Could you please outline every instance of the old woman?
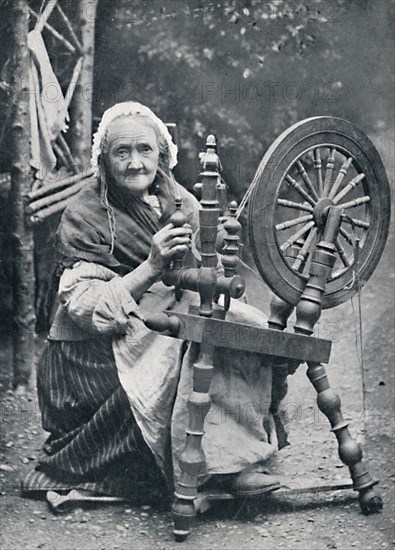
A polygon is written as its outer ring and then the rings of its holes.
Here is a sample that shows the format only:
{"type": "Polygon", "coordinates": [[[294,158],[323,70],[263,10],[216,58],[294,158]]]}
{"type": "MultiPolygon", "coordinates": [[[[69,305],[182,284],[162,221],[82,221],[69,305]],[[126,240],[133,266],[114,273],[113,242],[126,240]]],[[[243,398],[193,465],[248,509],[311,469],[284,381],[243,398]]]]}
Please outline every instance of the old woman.
{"type": "MultiPolygon", "coordinates": [[[[104,113],[93,143],[92,160],[95,175],[64,212],[58,231],[58,239],[62,273],[59,284],[60,305],[51,328],[38,370],[38,395],[44,429],[50,433],[38,466],[24,481],[25,490],[64,490],[75,488],[147,501],[153,496],[166,495],[179,475],[178,456],[184,445],[186,421],[185,403],[191,387],[191,366],[196,356],[196,346],[149,331],[142,322],[148,313],[169,308],[185,309],[195,296],[187,291],[180,303],[176,303],[173,291],[160,282],[161,273],[178,253],[184,253],[186,265],[194,265],[195,260],[191,250],[191,239],[198,229],[198,201],[173,179],[172,169],[177,163],[177,150],[165,125],[150,109],[138,103],[128,102],[115,105],[104,113]],[[176,193],[183,198],[182,209],[189,223],[177,229],[169,222],[176,193]]],[[[270,411],[271,393],[271,367],[263,364],[259,355],[223,351],[216,356],[215,373],[210,390],[212,405],[206,420],[203,446],[207,466],[201,481],[223,481],[227,491],[242,495],[260,494],[277,488],[279,483],[256,467],[275,453],[277,442],[270,411]]],[[[261,313],[247,306],[235,304],[233,315],[239,320],[248,319],[261,324],[265,321],[261,313]]]]}

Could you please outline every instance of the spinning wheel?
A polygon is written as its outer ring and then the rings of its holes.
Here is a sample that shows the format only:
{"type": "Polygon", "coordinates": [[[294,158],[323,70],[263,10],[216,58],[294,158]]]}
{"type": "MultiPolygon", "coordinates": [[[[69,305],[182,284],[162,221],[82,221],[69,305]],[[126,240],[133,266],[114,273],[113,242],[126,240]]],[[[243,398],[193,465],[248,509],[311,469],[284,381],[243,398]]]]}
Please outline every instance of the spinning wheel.
{"type": "Polygon", "coordinates": [[[390,194],[388,181],[382,161],[375,147],[363,132],[347,121],[332,117],[315,117],[297,123],[284,132],[272,145],[263,158],[254,179],[249,212],[249,226],[250,240],[255,261],[260,274],[275,294],[292,305],[297,304],[307,282],[312,254],[316,244],[321,240],[325,222],[325,213],[330,205],[336,205],[343,210],[339,233],[334,243],[336,250],[336,262],[327,280],[322,302],[323,309],[333,307],[351,298],[372,274],[381,256],[388,232],[390,217],[390,194]],[[358,272],[359,284],[354,273],[358,272]]]}
{"type": "MultiPolygon", "coordinates": [[[[176,487],[173,511],[176,540],[184,541],[189,532],[198,496],[198,475],[205,463],[201,445],[205,419],[211,405],[209,390],[214,368],[214,348],[222,347],[259,353],[272,358],[273,380],[281,388],[287,376],[303,362],[307,362],[307,376],[317,392],[317,403],[320,410],[328,419],[337,441],[340,459],[349,468],[354,490],[358,491],[362,511],[367,514],[381,510],[382,503],[374,488],[377,482],[371,477],[363,460],[361,447],[351,436],[346,419],[342,415],[340,398],[330,387],[325,366],[329,361],[331,341],[313,337],[313,332],[322,310],[344,302],[360,289],[373,272],[381,256],[388,232],[390,215],[390,198],[389,185],[382,162],[374,146],[363,133],[349,122],[331,117],[316,117],[295,124],[275,141],[263,158],[253,182],[249,213],[249,226],[251,246],[258,269],[275,294],[271,304],[267,328],[229,321],[226,317],[232,298],[239,298],[244,292],[244,279],[237,274],[239,229],[235,205],[229,205],[230,215],[223,227],[225,234],[221,258],[225,273],[217,274],[216,240],[220,213],[221,168],[214,136],[208,136],[205,152],[200,157],[202,183],[198,184],[202,192],[200,220],[201,264],[199,268],[185,268],[181,257],[162,273],[163,284],[175,287],[177,298],[186,289],[200,293],[200,307],[190,306],[187,313],[172,311],[154,314],[144,321],[149,328],[200,345],[199,357],[193,366],[193,389],[188,399],[189,420],[185,446],[179,457],[180,475],[176,487]],[[296,305],[296,320],[293,333],[283,332],[296,305]],[[216,296],[224,294],[224,308],[216,302],[216,296]],[[237,330],[243,337],[234,339],[237,330]]],[[[176,199],[176,212],[170,221],[179,226],[186,222],[181,211],[182,200],[176,199]]],[[[278,391],[279,399],[272,399],[271,412],[276,416],[283,393],[278,391]]]]}

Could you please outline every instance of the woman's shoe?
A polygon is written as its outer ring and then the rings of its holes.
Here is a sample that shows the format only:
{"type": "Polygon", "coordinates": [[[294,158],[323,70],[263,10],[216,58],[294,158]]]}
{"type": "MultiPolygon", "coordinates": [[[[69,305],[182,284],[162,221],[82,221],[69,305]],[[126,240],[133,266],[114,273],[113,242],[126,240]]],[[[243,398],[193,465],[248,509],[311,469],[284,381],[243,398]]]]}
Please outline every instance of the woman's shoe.
{"type": "Polygon", "coordinates": [[[280,488],[280,482],[271,476],[267,474],[259,472],[247,471],[249,472],[241,472],[227,481],[224,487],[230,493],[235,496],[244,497],[253,497],[262,495],[276,490],[280,488]]]}

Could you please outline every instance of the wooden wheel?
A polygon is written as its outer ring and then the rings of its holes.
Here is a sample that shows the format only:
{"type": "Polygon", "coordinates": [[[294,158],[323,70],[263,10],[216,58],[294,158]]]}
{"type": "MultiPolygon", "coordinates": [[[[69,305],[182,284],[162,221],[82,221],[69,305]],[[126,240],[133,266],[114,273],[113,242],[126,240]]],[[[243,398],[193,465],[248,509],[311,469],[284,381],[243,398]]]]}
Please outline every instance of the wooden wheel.
{"type": "Polygon", "coordinates": [[[357,272],[359,276],[359,283],[362,287],[372,274],[381,256],[388,233],[390,218],[390,193],[388,181],[382,161],[374,145],[364,133],[348,121],[332,117],[314,117],[297,123],[280,135],[264,156],[255,175],[249,208],[249,228],[250,242],[257,267],[262,277],[276,295],[293,305],[297,304],[306,284],[312,251],[321,236],[325,220],[323,214],[327,206],[334,204],[342,207],[344,215],[336,243],[337,257],[323,297],[323,308],[329,308],[344,302],[358,291],[357,272]],[[359,240],[359,253],[355,253],[355,239],[359,240]]]}

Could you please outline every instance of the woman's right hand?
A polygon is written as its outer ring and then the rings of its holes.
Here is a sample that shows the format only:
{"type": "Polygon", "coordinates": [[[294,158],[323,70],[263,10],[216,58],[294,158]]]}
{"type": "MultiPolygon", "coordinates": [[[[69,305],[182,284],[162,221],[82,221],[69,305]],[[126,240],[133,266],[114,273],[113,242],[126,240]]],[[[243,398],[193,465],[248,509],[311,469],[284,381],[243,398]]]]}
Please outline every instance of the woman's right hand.
{"type": "Polygon", "coordinates": [[[158,271],[162,272],[163,269],[167,267],[172,260],[186,253],[191,246],[191,238],[192,230],[190,225],[186,224],[181,227],[175,227],[171,224],[168,224],[154,235],[152,240],[151,249],[148,260],[158,271]]]}

